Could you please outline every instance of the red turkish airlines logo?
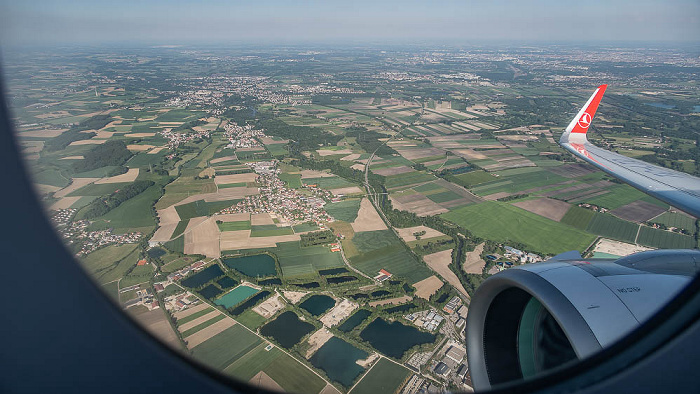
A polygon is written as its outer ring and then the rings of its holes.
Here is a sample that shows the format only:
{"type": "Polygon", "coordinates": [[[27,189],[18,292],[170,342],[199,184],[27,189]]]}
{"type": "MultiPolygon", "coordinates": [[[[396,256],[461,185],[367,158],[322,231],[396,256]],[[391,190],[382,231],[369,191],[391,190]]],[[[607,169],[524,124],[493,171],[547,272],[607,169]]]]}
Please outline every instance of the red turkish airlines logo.
{"type": "Polygon", "coordinates": [[[591,115],[586,112],[584,112],[578,121],[578,125],[582,128],[587,129],[590,125],[592,120],[591,115]]]}

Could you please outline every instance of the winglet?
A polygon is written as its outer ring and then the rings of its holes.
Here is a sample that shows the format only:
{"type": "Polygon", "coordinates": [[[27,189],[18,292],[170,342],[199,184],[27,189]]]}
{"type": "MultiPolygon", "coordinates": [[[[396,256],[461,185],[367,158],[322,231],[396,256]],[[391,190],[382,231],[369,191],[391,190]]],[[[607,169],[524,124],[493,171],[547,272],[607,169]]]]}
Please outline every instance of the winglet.
{"type": "Polygon", "coordinates": [[[576,116],[570,123],[566,129],[562,139],[563,142],[568,142],[569,137],[581,136],[575,139],[580,139],[585,140],[586,133],[594,117],[607,86],[606,84],[599,86],[576,116]]]}

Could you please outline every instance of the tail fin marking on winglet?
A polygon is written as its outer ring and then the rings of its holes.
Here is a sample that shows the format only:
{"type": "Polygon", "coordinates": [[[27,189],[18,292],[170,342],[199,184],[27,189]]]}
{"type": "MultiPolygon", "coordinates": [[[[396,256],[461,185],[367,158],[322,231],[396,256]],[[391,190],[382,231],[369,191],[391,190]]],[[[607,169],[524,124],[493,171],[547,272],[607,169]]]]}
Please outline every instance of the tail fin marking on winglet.
{"type": "Polygon", "coordinates": [[[599,86],[576,116],[570,123],[566,129],[566,133],[576,133],[585,135],[594,117],[603,95],[607,87],[607,83],[599,86]]]}

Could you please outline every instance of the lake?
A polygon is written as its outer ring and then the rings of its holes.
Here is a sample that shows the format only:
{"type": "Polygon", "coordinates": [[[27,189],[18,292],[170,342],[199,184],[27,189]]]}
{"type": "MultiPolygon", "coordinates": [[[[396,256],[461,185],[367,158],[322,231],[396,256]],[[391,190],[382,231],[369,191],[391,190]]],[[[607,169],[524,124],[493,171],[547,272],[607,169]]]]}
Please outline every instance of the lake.
{"type": "Polygon", "coordinates": [[[270,279],[260,280],[259,279],[258,284],[264,286],[277,285],[281,285],[282,283],[280,279],[278,278],[272,278],[270,279]]]}
{"type": "Polygon", "coordinates": [[[235,306],[242,302],[254,294],[258,293],[258,290],[248,286],[242,285],[237,287],[215,301],[215,304],[224,306],[227,309],[235,306]]]}
{"type": "Polygon", "coordinates": [[[359,375],[363,372],[364,368],[358,365],[355,361],[365,359],[369,356],[366,351],[359,349],[343,340],[336,337],[332,337],[322,346],[316,351],[309,361],[316,367],[324,370],[330,379],[339,383],[348,388],[359,375]]]}
{"type": "Polygon", "coordinates": [[[308,289],[316,288],[320,287],[320,284],[317,282],[309,282],[311,283],[297,284],[292,284],[292,285],[303,288],[308,289]]]}
{"type": "Polygon", "coordinates": [[[356,293],[348,296],[354,300],[362,299],[366,299],[370,297],[366,294],[362,293],[356,293]]]}
{"type": "Polygon", "coordinates": [[[238,282],[230,277],[226,276],[217,281],[217,283],[222,289],[226,289],[234,287],[239,284],[238,283],[238,282]]]}
{"type": "Polygon", "coordinates": [[[405,312],[417,307],[416,306],[416,305],[412,303],[408,303],[410,304],[405,304],[389,308],[384,311],[387,313],[405,312]]]}
{"type": "Polygon", "coordinates": [[[318,316],[324,313],[335,305],[335,301],[332,297],[325,295],[313,295],[300,304],[299,307],[309,312],[314,316],[318,316]]]}
{"type": "Polygon", "coordinates": [[[374,297],[382,297],[390,294],[390,292],[388,291],[383,290],[379,290],[371,293],[371,296],[374,297]]]}
{"type": "Polygon", "coordinates": [[[652,106],[657,108],[666,109],[671,109],[676,108],[674,107],[676,106],[667,104],[659,103],[644,103],[647,105],[652,106]]]}
{"type": "Polygon", "coordinates": [[[242,313],[247,309],[253,306],[266,297],[271,294],[269,291],[264,290],[232,309],[229,309],[229,311],[232,315],[237,316],[242,313]]]}
{"type": "Polygon", "coordinates": [[[334,277],[328,278],[326,279],[329,284],[339,284],[358,280],[358,278],[353,276],[341,276],[339,277],[334,277]]]}
{"type": "Polygon", "coordinates": [[[228,267],[250,277],[261,277],[275,275],[277,274],[274,258],[267,254],[259,254],[248,256],[223,258],[222,261],[228,267]]]}
{"type": "Polygon", "coordinates": [[[339,330],[343,332],[349,332],[359,325],[371,315],[371,311],[365,309],[361,309],[356,312],[349,318],[338,327],[339,330]]]}
{"type": "Polygon", "coordinates": [[[280,345],[288,349],[290,348],[300,341],[304,336],[313,331],[316,328],[311,324],[300,320],[296,314],[290,310],[281,314],[274,320],[263,326],[260,330],[261,334],[275,339],[280,345]]]}
{"type": "Polygon", "coordinates": [[[208,299],[211,299],[217,296],[222,293],[222,290],[212,284],[210,284],[198,291],[202,296],[208,299]]]}
{"type": "Polygon", "coordinates": [[[196,288],[224,274],[218,264],[215,264],[202,270],[180,281],[180,283],[184,286],[192,288],[196,288]]]}
{"type": "Polygon", "coordinates": [[[348,272],[348,270],[344,268],[333,268],[331,269],[327,269],[318,271],[321,276],[326,276],[339,274],[348,272]]]}
{"type": "Polygon", "coordinates": [[[421,331],[413,327],[404,325],[398,321],[390,323],[381,318],[377,318],[372,322],[360,333],[360,337],[371,344],[374,348],[385,354],[398,359],[402,358],[405,352],[416,345],[435,342],[436,337],[435,335],[421,331]]]}

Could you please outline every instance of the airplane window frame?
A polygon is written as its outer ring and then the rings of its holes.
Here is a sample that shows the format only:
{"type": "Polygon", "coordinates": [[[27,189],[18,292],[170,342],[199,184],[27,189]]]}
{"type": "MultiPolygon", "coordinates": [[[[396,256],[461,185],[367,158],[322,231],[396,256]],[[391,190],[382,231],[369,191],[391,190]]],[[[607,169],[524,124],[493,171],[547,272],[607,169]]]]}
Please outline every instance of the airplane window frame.
{"type": "MultiPolygon", "coordinates": [[[[49,222],[29,180],[27,168],[19,148],[18,141],[13,129],[2,73],[0,68],[0,148],[2,152],[0,160],[14,189],[4,198],[6,205],[19,207],[9,212],[10,218],[25,215],[25,220],[32,223],[36,235],[44,244],[33,253],[43,254],[45,260],[39,264],[71,263],[73,267],[67,274],[74,275],[74,290],[83,297],[97,296],[94,300],[103,308],[104,316],[95,317],[106,321],[125,323],[131,326],[132,330],[123,332],[128,336],[147,345],[143,350],[154,351],[163,359],[168,358],[182,363],[184,369],[198,386],[205,384],[220,386],[222,392],[270,392],[230,378],[170,348],[140,326],[121,310],[97,285],[66,250],[49,222]]],[[[665,345],[693,329],[700,330],[700,276],[696,276],[688,286],[651,318],[615,344],[588,358],[543,376],[494,388],[491,393],[551,392],[587,390],[632,368],[646,360],[665,345]]],[[[23,223],[18,230],[9,232],[4,240],[10,256],[19,255],[20,249],[26,245],[27,225],[23,223]]],[[[31,364],[33,360],[28,358],[17,362],[31,364]]],[[[2,355],[0,366],[5,363],[7,355],[2,355]]],[[[0,382],[0,387],[6,387],[7,382],[0,382]]],[[[23,316],[14,316],[15,319],[21,320],[23,316]]],[[[30,261],[25,264],[37,264],[30,261]]]]}

